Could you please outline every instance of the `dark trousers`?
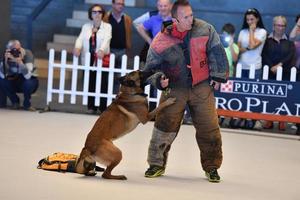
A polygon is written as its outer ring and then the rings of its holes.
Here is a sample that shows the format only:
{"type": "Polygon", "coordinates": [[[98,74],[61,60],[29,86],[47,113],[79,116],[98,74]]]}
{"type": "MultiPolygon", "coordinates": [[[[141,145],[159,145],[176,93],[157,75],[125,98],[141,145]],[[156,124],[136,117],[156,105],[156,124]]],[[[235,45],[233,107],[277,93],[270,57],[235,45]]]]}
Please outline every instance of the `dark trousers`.
{"type": "MultiPolygon", "coordinates": [[[[31,95],[37,90],[39,83],[38,79],[35,77],[31,77],[30,79],[26,79],[21,75],[20,75],[16,78],[11,80],[5,79],[0,79],[0,88],[2,88],[2,92],[4,92],[4,95],[8,97],[10,100],[12,104],[19,104],[20,102],[19,98],[17,94],[18,93],[23,93],[24,97],[23,106],[25,109],[30,107],[31,105],[31,95]]],[[[2,102],[5,102],[4,106],[6,106],[6,100],[2,102]]]]}
{"type": "MultiPolygon", "coordinates": [[[[89,96],[88,99],[88,107],[89,111],[90,109],[95,111],[99,108],[100,111],[102,112],[106,109],[107,105],[107,99],[103,97],[101,98],[100,99],[100,106],[98,107],[95,106],[95,97],[89,96]]],[[[101,93],[107,93],[108,87],[108,72],[102,72],[101,85],[101,93]]],[[[90,72],[89,83],[89,92],[95,92],[96,86],[96,71],[92,71],[90,72]]]]}
{"type": "Polygon", "coordinates": [[[161,94],[160,103],[171,97],[175,97],[177,102],[165,108],[156,115],[156,119],[148,151],[148,161],[149,165],[166,166],[167,162],[168,154],[172,144],[176,137],[179,130],[186,105],[188,105],[195,129],[196,129],[196,140],[199,148],[202,167],[205,171],[209,171],[214,168],[220,168],[222,161],[222,143],[217,114],[215,107],[215,103],[214,92],[209,83],[206,81],[191,88],[172,88],[168,95],[161,94]]]}

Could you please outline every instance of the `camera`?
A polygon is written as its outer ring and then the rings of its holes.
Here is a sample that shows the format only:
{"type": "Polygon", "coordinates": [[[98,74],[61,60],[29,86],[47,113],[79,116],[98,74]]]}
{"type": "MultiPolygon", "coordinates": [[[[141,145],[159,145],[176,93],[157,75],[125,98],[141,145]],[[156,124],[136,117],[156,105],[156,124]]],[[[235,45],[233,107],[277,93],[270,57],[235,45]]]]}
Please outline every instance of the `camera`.
{"type": "Polygon", "coordinates": [[[11,55],[16,58],[20,56],[21,53],[20,50],[19,50],[15,48],[11,49],[9,52],[11,53],[9,54],[13,54],[11,55]]]}
{"type": "Polygon", "coordinates": [[[221,42],[224,47],[225,48],[229,47],[230,43],[231,37],[230,35],[226,33],[222,33],[220,36],[220,38],[221,42]]]}

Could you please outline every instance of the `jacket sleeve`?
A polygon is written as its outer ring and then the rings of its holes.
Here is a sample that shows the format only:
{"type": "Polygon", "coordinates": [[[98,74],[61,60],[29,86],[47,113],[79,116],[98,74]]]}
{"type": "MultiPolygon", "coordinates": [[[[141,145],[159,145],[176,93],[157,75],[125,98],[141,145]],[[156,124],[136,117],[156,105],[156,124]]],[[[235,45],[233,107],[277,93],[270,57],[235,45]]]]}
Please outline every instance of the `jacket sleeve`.
{"type": "Polygon", "coordinates": [[[148,52],[145,66],[143,70],[141,71],[144,71],[148,73],[150,72],[152,74],[150,78],[148,78],[149,83],[156,87],[158,89],[163,90],[163,89],[160,84],[160,77],[164,75],[161,71],[161,69],[160,67],[163,61],[162,55],[160,55],[154,51],[154,49],[150,47],[148,52]]]}
{"type": "Polygon", "coordinates": [[[220,39],[217,33],[213,27],[213,26],[208,27],[210,28],[209,40],[207,44],[207,50],[208,62],[210,70],[210,75],[212,79],[218,82],[226,82],[228,77],[229,65],[225,50],[220,41],[220,39]]]}
{"type": "Polygon", "coordinates": [[[24,58],[24,64],[20,65],[20,70],[25,79],[30,79],[34,70],[34,58],[32,52],[29,50],[25,50],[26,52],[24,58]]]}
{"type": "Polygon", "coordinates": [[[272,61],[268,53],[269,51],[269,40],[267,39],[264,45],[262,52],[262,64],[263,66],[268,65],[269,67],[269,71],[270,69],[273,65],[272,61]]]}
{"type": "Polygon", "coordinates": [[[79,35],[77,39],[76,40],[75,44],[75,48],[80,49],[82,49],[83,43],[83,37],[85,30],[84,31],[85,27],[85,26],[84,24],[79,35]]]}
{"type": "Polygon", "coordinates": [[[105,26],[106,29],[104,35],[103,42],[101,43],[100,50],[104,51],[105,54],[108,54],[110,50],[110,43],[112,36],[112,28],[110,24],[106,24],[106,28],[105,26]]]}

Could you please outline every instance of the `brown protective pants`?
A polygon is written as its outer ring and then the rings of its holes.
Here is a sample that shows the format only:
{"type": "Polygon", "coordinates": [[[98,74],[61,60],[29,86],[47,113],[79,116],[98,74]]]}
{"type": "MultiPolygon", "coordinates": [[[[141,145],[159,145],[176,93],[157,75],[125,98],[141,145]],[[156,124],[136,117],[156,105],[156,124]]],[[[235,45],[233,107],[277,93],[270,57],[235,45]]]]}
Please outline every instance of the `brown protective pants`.
{"type": "Polygon", "coordinates": [[[221,166],[222,160],[222,143],[217,113],[215,107],[215,101],[213,89],[209,84],[207,80],[191,88],[172,88],[169,94],[162,93],[160,101],[161,103],[170,97],[176,97],[176,103],[170,106],[165,108],[157,114],[156,118],[155,127],[154,127],[148,151],[148,161],[149,165],[166,166],[168,154],[172,143],[176,137],[180,127],[185,109],[186,103],[189,107],[194,126],[196,130],[196,138],[200,153],[201,162],[203,170],[208,171],[213,168],[217,169],[221,166]]]}

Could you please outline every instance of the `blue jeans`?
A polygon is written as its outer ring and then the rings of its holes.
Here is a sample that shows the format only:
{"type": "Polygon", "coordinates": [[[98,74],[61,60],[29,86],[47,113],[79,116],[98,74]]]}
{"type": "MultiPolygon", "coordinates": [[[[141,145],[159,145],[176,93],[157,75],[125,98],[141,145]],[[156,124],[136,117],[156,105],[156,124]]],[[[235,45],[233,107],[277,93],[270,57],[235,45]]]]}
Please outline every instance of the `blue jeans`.
{"type": "Polygon", "coordinates": [[[24,99],[23,106],[25,110],[31,106],[30,98],[31,100],[31,95],[37,90],[39,83],[37,78],[35,77],[31,77],[30,79],[26,79],[21,75],[19,75],[18,78],[12,80],[4,79],[0,79],[0,87],[3,91],[5,95],[9,98],[12,104],[19,104],[20,102],[19,98],[17,94],[18,93],[23,93],[24,95],[24,99]]]}
{"type": "Polygon", "coordinates": [[[2,87],[1,86],[0,84],[0,109],[2,107],[6,107],[7,97],[2,87]]]}

